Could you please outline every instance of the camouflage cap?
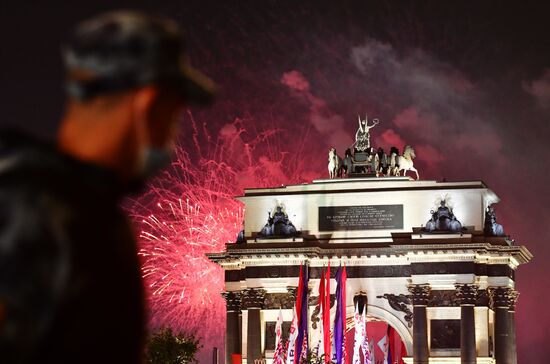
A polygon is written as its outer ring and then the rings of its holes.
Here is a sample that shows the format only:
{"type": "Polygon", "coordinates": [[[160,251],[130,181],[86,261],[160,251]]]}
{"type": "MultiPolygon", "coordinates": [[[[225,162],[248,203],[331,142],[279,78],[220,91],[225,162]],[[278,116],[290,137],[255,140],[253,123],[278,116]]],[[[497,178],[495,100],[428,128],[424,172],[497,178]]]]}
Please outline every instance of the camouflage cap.
{"type": "Polygon", "coordinates": [[[181,31],[175,22],[137,12],[119,11],[101,15],[78,25],[71,39],[64,48],[63,54],[67,72],[67,91],[71,96],[81,100],[89,99],[102,94],[130,89],[149,84],[158,84],[170,86],[179,92],[187,103],[207,104],[213,101],[214,83],[204,75],[191,67],[185,54],[185,49],[181,31]]]}

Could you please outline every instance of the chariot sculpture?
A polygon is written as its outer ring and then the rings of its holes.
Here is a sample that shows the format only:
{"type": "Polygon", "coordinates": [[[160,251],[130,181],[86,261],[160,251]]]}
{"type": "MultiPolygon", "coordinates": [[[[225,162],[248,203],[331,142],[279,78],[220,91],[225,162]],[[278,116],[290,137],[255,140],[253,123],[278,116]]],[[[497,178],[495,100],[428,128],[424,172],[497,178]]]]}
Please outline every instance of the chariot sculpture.
{"type": "Polygon", "coordinates": [[[416,157],[414,149],[409,145],[405,146],[402,155],[399,154],[399,150],[392,146],[388,156],[382,147],[376,149],[371,145],[370,136],[370,130],[380,123],[378,119],[373,119],[373,123],[370,126],[366,115],[365,120],[358,116],[358,128],[355,135],[355,141],[345,152],[343,159],[338,155],[334,147],[329,149],[328,164],[329,178],[360,176],[400,176],[402,172],[405,177],[407,171],[411,171],[416,173],[416,179],[419,180],[419,174],[417,170],[414,166],[413,159],[416,157]]]}

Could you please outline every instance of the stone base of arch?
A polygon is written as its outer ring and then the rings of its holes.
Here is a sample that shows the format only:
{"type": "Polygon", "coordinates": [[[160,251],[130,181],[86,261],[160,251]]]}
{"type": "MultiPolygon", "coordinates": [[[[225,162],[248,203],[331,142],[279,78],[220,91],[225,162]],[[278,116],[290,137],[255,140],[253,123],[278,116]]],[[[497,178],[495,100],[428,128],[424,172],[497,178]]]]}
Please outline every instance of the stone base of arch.
{"type": "MultiPolygon", "coordinates": [[[[430,358],[429,361],[430,364],[461,364],[461,357],[439,357],[437,358],[430,358]]],[[[496,362],[494,358],[486,357],[477,357],[477,364],[495,364],[496,362]]],[[[413,357],[404,357],[403,360],[406,364],[414,364],[413,357]]]]}

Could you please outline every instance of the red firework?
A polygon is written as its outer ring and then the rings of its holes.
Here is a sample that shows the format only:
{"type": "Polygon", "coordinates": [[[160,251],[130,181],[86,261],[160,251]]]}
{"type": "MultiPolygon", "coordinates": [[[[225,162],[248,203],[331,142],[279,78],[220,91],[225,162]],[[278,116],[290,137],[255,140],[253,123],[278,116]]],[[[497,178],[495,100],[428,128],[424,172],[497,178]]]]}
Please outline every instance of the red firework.
{"type": "Polygon", "coordinates": [[[224,251],[226,244],[233,243],[242,227],[243,211],[241,204],[233,198],[242,192],[243,187],[260,187],[303,182],[306,162],[302,159],[289,157],[300,153],[282,149],[282,131],[270,130],[251,135],[244,127],[245,122],[241,120],[225,125],[214,139],[210,136],[204,127],[199,129],[191,114],[188,115],[194,130],[192,148],[178,147],[173,165],[150,185],[146,194],[133,203],[130,212],[139,228],[139,252],[142,262],[142,271],[149,302],[151,328],[167,327],[193,334],[201,338],[206,352],[213,346],[223,347],[225,316],[225,303],[220,294],[224,288],[223,270],[206,258],[205,253],[224,251]]]}

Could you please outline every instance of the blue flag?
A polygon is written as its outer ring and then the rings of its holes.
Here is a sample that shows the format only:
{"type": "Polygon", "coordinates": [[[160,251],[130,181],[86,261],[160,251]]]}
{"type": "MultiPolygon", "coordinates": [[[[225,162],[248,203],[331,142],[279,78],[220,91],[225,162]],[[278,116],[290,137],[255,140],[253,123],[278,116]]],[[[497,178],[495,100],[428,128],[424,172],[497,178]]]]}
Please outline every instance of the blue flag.
{"type": "Polygon", "coordinates": [[[308,320],[307,316],[308,312],[308,282],[309,278],[308,273],[308,267],[309,266],[305,265],[301,267],[300,272],[299,283],[297,302],[301,306],[296,308],[300,311],[297,312],[298,318],[298,334],[296,342],[296,362],[298,363],[301,357],[304,338],[307,338],[308,326],[308,320]]]}
{"type": "Polygon", "coordinates": [[[342,267],[340,266],[337,271],[335,278],[337,286],[336,289],[336,310],[333,335],[334,339],[334,348],[335,350],[334,355],[336,358],[336,364],[342,364],[343,352],[343,335],[345,334],[343,331],[343,323],[342,318],[345,311],[344,303],[342,299],[342,267]]]}

